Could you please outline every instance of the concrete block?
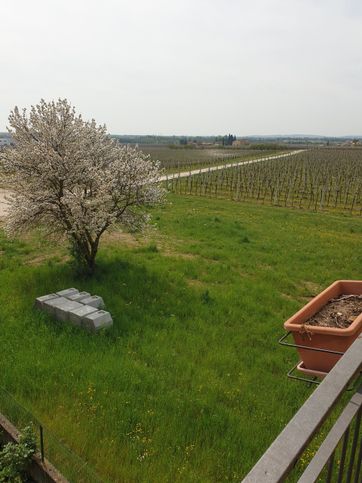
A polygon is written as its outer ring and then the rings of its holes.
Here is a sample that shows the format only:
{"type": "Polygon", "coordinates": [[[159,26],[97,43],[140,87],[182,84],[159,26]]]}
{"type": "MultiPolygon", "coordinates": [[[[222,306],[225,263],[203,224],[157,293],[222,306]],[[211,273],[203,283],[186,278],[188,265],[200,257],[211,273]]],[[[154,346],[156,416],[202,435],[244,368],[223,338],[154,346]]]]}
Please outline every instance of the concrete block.
{"type": "Polygon", "coordinates": [[[49,313],[55,315],[56,313],[56,308],[69,300],[64,297],[58,297],[48,300],[46,300],[43,304],[42,308],[49,313]]]}
{"type": "Polygon", "coordinates": [[[56,292],[56,294],[62,297],[66,297],[67,298],[72,295],[79,293],[79,290],[78,290],[74,288],[68,288],[70,289],[61,290],[63,291],[56,292]]]}
{"type": "Polygon", "coordinates": [[[82,304],[78,302],[72,301],[65,299],[65,301],[55,307],[55,314],[57,319],[63,321],[68,321],[69,319],[69,312],[72,310],[82,307],[82,304]]]}
{"type": "Polygon", "coordinates": [[[98,308],[103,308],[104,306],[103,298],[96,295],[93,296],[89,297],[82,300],[81,302],[82,304],[92,306],[98,308]]]}
{"type": "Polygon", "coordinates": [[[75,294],[74,294],[70,296],[67,296],[68,299],[73,301],[80,302],[84,299],[90,297],[90,293],[86,292],[80,292],[75,294]]]}
{"type": "Polygon", "coordinates": [[[76,325],[81,326],[83,321],[84,317],[94,312],[98,311],[98,309],[94,307],[86,305],[81,304],[81,307],[74,309],[69,311],[69,320],[72,324],[76,325]]]}
{"type": "Polygon", "coordinates": [[[43,309],[43,305],[45,302],[59,297],[57,294],[53,293],[51,294],[50,294],[42,296],[36,298],[35,303],[35,307],[40,308],[38,309],[43,309]]]}
{"type": "Polygon", "coordinates": [[[97,311],[83,317],[82,324],[85,327],[93,331],[97,331],[103,328],[109,327],[113,325],[113,321],[110,313],[102,310],[97,311]]]}

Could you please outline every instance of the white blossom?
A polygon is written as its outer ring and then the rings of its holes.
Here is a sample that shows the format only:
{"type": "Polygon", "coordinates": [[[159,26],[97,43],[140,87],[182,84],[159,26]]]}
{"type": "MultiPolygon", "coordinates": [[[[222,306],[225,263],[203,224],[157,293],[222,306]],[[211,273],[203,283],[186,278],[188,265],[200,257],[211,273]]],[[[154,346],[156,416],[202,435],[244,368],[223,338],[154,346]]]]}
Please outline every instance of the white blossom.
{"type": "Polygon", "coordinates": [[[56,102],[42,101],[28,112],[24,108],[21,112],[16,106],[9,116],[10,132],[16,146],[6,149],[1,155],[1,179],[11,187],[12,193],[9,198],[9,208],[6,220],[6,230],[12,235],[39,225],[45,226],[52,232],[65,233],[89,269],[93,269],[100,238],[105,231],[117,223],[132,229],[141,228],[148,220],[145,210],[146,205],[154,205],[162,200],[163,190],[158,182],[160,174],[159,164],[136,148],[121,145],[107,134],[106,126],[98,126],[94,120],[86,123],[65,98],[56,102]]]}

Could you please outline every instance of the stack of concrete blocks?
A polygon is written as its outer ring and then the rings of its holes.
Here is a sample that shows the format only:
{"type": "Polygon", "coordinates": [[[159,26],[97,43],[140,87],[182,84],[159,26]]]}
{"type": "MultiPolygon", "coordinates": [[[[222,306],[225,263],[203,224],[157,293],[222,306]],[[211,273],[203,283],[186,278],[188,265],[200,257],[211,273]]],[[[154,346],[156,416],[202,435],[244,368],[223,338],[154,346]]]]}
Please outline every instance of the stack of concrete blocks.
{"type": "Polygon", "coordinates": [[[104,303],[102,298],[98,296],[92,296],[87,292],[80,292],[74,288],[70,288],[62,291],[38,297],[35,302],[36,307],[53,315],[60,321],[68,321],[75,325],[81,326],[88,329],[95,331],[112,326],[113,322],[112,318],[109,312],[103,311],[104,303]]]}

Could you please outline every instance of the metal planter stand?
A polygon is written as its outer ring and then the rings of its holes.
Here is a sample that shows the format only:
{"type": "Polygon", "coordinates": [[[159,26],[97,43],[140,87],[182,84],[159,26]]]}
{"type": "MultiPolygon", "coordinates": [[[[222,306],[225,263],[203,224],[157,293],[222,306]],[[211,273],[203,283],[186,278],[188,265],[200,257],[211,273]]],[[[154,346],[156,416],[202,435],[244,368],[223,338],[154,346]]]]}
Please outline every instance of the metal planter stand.
{"type": "MultiPolygon", "coordinates": [[[[298,349],[298,348],[302,349],[331,354],[344,356],[344,352],[336,351],[320,348],[314,348],[307,346],[297,344],[288,342],[285,341],[291,333],[291,330],[281,337],[278,341],[279,344],[286,347],[290,347],[298,349]]],[[[294,372],[297,368],[299,362],[288,371],[287,376],[289,378],[307,383],[310,385],[313,384],[319,385],[321,381],[320,382],[316,376],[310,379],[304,377],[293,375],[294,372]]]]}

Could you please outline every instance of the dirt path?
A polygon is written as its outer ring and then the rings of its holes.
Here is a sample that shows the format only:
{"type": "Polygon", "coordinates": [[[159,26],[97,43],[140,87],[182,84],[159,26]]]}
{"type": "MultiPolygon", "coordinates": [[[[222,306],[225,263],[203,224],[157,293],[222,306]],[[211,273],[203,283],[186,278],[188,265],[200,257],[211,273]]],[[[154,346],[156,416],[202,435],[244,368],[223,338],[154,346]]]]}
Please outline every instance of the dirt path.
{"type": "MultiPolygon", "coordinates": [[[[160,177],[160,181],[164,181],[169,180],[180,178],[187,177],[191,175],[197,175],[201,173],[205,173],[219,170],[231,168],[239,166],[261,162],[261,161],[277,159],[286,157],[293,156],[302,152],[306,150],[299,150],[283,154],[263,157],[246,161],[236,162],[231,163],[217,166],[213,166],[205,168],[165,175],[160,177]]],[[[10,194],[10,191],[4,188],[0,188],[0,218],[6,216],[7,208],[7,202],[5,198],[6,194],[10,194]]]]}

